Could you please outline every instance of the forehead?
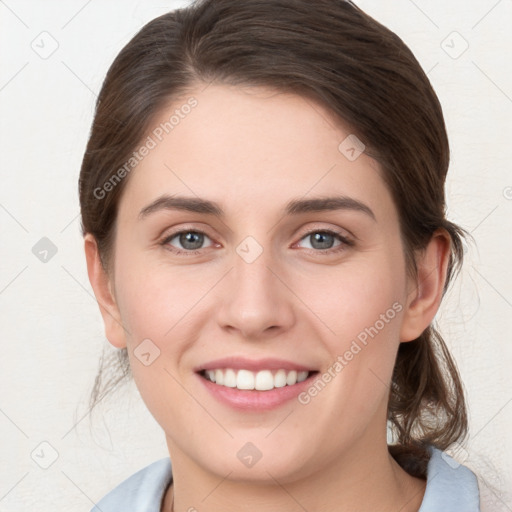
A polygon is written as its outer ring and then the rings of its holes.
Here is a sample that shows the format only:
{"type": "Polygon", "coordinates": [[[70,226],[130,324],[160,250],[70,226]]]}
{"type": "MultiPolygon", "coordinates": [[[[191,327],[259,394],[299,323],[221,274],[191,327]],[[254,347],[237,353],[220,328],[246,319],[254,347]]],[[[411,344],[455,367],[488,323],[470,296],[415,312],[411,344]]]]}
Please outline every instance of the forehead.
{"type": "Polygon", "coordinates": [[[130,203],[130,210],[140,208],[163,193],[173,193],[206,197],[226,205],[225,211],[235,211],[255,205],[261,208],[279,207],[293,198],[310,195],[338,194],[373,203],[372,209],[381,210],[381,214],[393,207],[390,196],[381,177],[378,164],[364,153],[354,159],[354,153],[346,153],[347,145],[353,145],[353,137],[349,128],[338,120],[324,107],[308,98],[259,87],[237,87],[211,84],[200,88],[166,106],[154,118],[144,142],[151,147],[131,174],[121,204],[130,203]]]}

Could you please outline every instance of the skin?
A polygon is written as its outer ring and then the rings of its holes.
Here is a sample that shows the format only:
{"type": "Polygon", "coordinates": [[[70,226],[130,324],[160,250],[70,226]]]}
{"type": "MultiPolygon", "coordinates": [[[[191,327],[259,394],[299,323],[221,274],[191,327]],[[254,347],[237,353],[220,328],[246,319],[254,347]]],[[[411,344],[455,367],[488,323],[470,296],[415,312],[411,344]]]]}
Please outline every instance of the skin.
{"type": "MultiPolygon", "coordinates": [[[[436,231],[425,251],[417,253],[418,276],[407,276],[397,211],[376,162],[364,153],[351,162],[337,148],[351,132],[323,107],[302,97],[261,88],[198,84],[192,94],[199,104],[142,160],[130,176],[119,206],[112,273],[107,274],[101,266],[94,237],[85,235],[85,248],[89,277],[100,307],[108,340],[117,348],[128,347],[133,376],[147,407],[163,428],[173,466],[174,483],[166,493],[162,510],[170,511],[174,493],[174,510],[227,511],[238,510],[281,511],[418,511],[424,494],[426,481],[408,476],[388,454],[386,439],[386,413],[389,384],[399,343],[416,339],[431,322],[440,304],[449,254],[449,236],[442,230],[436,231]],[[193,371],[196,366],[227,355],[282,358],[325,371],[365,328],[371,326],[397,301],[403,308],[306,406],[293,399],[271,412],[237,411],[214,399],[193,371]],[[218,202],[226,213],[223,220],[207,214],[163,209],[139,219],[139,212],[163,193],[205,198],[218,202]],[[341,210],[284,215],[283,210],[288,200],[336,195],[357,199],[373,210],[375,220],[361,211],[341,210]],[[187,250],[176,236],[164,246],[163,239],[180,230],[202,231],[207,235],[197,254],[179,256],[169,249],[187,250]],[[338,252],[340,241],[334,236],[331,249],[321,251],[307,233],[333,229],[356,242],[338,252]],[[160,350],[160,356],[147,367],[132,354],[142,340],[149,338],[160,350]],[[253,236],[263,251],[256,260],[248,264],[235,250],[247,236],[253,236]],[[249,468],[240,462],[236,453],[249,441],[262,453],[261,461],[249,468]]],[[[160,111],[154,126],[167,119],[188,97],[160,111]]]]}

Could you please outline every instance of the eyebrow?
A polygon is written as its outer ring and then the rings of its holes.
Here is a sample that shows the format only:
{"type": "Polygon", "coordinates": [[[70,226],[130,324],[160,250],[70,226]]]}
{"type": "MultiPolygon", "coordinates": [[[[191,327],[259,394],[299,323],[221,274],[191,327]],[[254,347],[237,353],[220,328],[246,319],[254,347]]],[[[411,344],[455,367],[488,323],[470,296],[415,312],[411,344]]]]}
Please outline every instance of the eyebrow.
{"type": "MultiPolygon", "coordinates": [[[[376,221],[375,213],[365,204],[358,200],[345,196],[330,196],[328,197],[322,197],[306,199],[295,199],[288,202],[284,210],[286,215],[296,215],[309,212],[335,211],[338,210],[350,210],[364,213],[376,221]]],[[[213,201],[197,197],[178,196],[162,195],[142,209],[139,214],[139,219],[141,220],[156,212],[164,210],[173,210],[186,211],[215,216],[221,218],[225,218],[225,213],[219,204],[213,201]]]]}

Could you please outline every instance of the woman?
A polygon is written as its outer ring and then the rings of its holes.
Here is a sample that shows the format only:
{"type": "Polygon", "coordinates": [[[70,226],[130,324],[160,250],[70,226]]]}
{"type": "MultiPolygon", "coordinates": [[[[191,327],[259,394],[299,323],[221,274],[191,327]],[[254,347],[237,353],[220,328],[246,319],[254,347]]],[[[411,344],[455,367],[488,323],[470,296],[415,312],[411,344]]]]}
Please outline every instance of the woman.
{"type": "Polygon", "coordinates": [[[432,510],[479,511],[476,476],[442,451],[463,440],[467,430],[465,401],[457,370],[441,337],[432,324],[443,295],[462,261],[462,230],[445,218],[444,184],[449,160],[449,147],[440,103],[423,71],[405,43],[350,2],[339,0],[300,0],[204,0],[151,21],[126,45],[110,68],[102,88],[80,175],[80,198],[89,278],[99,304],[109,342],[120,351],[150,412],[163,429],[170,456],[133,475],[99,502],[94,510],[153,511],[306,510],[426,512],[432,510]]]}

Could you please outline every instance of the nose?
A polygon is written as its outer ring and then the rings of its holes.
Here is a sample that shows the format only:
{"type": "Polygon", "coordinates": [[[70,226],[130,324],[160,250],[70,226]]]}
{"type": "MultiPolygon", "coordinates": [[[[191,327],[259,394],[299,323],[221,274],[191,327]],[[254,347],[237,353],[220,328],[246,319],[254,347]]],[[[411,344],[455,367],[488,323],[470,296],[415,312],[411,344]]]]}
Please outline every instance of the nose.
{"type": "Polygon", "coordinates": [[[293,302],[294,296],[290,285],[287,281],[286,274],[271,256],[269,251],[263,250],[259,257],[253,261],[247,260],[235,252],[233,260],[233,268],[227,275],[222,286],[221,295],[217,311],[218,322],[222,329],[236,333],[245,340],[256,341],[271,338],[291,328],[295,321],[295,316],[293,302]]]}

